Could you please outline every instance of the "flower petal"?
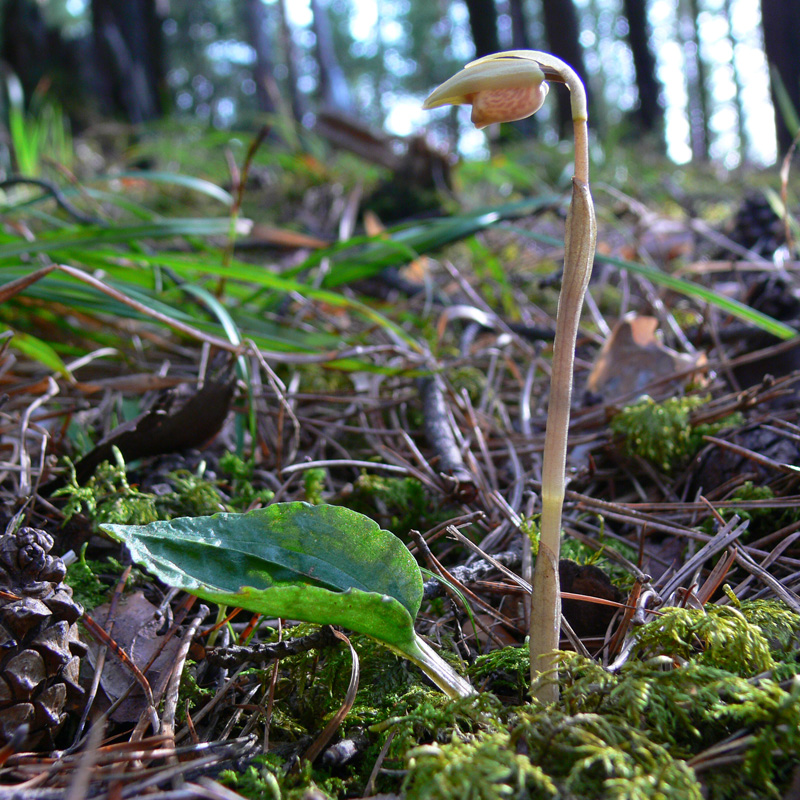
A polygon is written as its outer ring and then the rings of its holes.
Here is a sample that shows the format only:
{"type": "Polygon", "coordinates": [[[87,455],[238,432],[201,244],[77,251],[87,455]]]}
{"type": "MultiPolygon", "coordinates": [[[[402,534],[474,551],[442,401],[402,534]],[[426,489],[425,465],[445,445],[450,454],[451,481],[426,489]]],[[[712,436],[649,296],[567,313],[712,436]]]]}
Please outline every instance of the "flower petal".
{"type": "Polygon", "coordinates": [[[480,129],[496,122],[509,122],[526,118],[530,116],[541,108],[549,88],[547,82],[536,85],[483,90],[473,96],[471,121],[480,129]]]}

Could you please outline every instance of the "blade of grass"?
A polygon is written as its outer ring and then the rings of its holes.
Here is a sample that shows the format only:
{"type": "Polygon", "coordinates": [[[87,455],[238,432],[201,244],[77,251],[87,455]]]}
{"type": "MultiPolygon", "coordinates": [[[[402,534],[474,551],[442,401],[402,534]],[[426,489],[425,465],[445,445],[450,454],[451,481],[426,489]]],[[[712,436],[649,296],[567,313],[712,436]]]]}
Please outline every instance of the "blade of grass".
{"type": "MultiPolygon", "coordinates": [[[[707,288],[660,271],[645,265],[598,253],[595,257],[596,262],[610,264],[624,270],[641,275],[656,284],[663,286],[687,297],[703,301],[744,321],[754,325],[781,339],[791,339],[799,334],[794,329],[736,300],[722,296],[707,288]]],[[[562,247],[563,243],[559,239],[511,225],[504,225],[505,230],[512,230],[520,235],[538,242],[556,247],[562,247]]]]}

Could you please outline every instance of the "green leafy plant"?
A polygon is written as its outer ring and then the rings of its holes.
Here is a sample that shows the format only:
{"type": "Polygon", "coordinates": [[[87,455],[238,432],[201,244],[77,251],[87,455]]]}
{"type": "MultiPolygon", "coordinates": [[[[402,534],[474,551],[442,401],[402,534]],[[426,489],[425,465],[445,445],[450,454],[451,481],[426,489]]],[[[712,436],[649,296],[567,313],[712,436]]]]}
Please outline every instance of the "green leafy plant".
{"type": "Polygon", "coordinates": [[[340,625],[374,638],[420,667],[447,694],[454,697],[471,695],[475,690],[414,631],[414,622],[422,600],[422,576],[414,558],[400,540],[368,518],[347,508],[293,502],[276,504],[242,514],[218,514],[208,517],[181,518],[142,525],[102,524],[101,529],[127,545],[134,559],[168,584],[219,604],[240,607],[273,617],[340,625]]]}

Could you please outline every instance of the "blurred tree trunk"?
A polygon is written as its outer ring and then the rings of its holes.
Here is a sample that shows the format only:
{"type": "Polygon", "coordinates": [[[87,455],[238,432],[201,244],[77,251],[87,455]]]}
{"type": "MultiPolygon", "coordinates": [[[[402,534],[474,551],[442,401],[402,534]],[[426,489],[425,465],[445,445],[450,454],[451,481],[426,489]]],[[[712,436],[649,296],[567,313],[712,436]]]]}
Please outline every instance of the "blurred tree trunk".
{"type": "Polygon", "coordinates": [[[352,111],[353,104],[348,84],[344,72],[337,59],[334,44],[333,33],[326,8],[320,0],[311,0],[311,5],[313,16],[313,28],[316,38],[316,51],[320,74],[320,87],[323,105],[327,108],[342,111],[352,111]]]}
{"type": "Polygon", "coordinates": [[[688,0],[682,12],[680,24],[683,47],[687,85],[688,109],[692,155],[695,159],[708,160],[710,149],[709,115],[707,89],[707,79],[705,65],[701,55],[701,44],[698,19],[699,11],[698,0],[688,0]]]}
{"type": "Polygon", "coordinates": [[[2,57],[16,75],[22,85],[26,104],[30,101],[31,96],[45,74],[51,55],[49,45],[49,33],[38,4],[29,0],[8,0],[2,6],[2,57]]]}
{"type": "Polygon", "coordinates": [[[162,21],[157,11],[155,0],[92,0],[91,8],[97,69],[95,76],[101,103],[109,113],[122,114],[126,119],[135,124],[158,117],[163,113],[162,96],[164,88],[164,51],[162,37],[162,21]]]}
{"type": "Polygon", "coordinates": [[[663,109],[659,101],[661,87],[656,75],[656,61],[649,44],[650,32],[647,16],[647,2],[643,0],[624,0],[624,13],[628,23],[628,38],[634,64],[638,97],[638,103],[634,113],[634,117],[641,131],[649,133],[663,133],[663,109]]]}
{"type": "MultiPolygon", "coordinates": [[[[508,11],[511,21],[512,49],[533,49],[528,31],[527,20],[523,0],[508,0],[508,11]]],[[[538,127],[537,119],[535,115],[511,124],[521,134],[525,136],[535,135],[538,127]]]]}
{"type": "Polygon", "coordinates": [[[288,5],[292,0],[282,0],[278,3],[280,18],[281,34],[284,63],[287,67],[287,83],[293,117],[299,122],[302,120],[305,110],[298,86],[298,72],[299,58],[292,34],[291,25],[288,18],[288,5]]]}
{"type": "Polygon", "coordinates": [[[497,25],[497,12],[494,0],[466,0],[469,15],[470,27],[476,52],[476,58],[500,51],[497,25]]]}
{"type": "Polygon", "coordinates": [[[273,75],[273,66],[270,54],[270,44],[267,36],[265,7],[262,0],[244,0],[241,11],[248,43],[252,47],[255,54],[255,60],[253,68],[253,79],[256,85],[256,98],[258,110],[264,113],[272,113],[276,111],[275,97],[277,93],[273,75]]]}
{"type": "MultiPolygon", "coordinates": [[[[550,52],[566,62],[586,81],[588,76],[585,67],[582,48],[579,39],[579,30],[577,14],[572,0],[542,0],[542,10],[545,30],[550,52]]],[[[559,130],[562,137],[568,138],[572,131],[572,116],[568,91],[556,91],[558,107],[559,130]]],[[[587,85],[587,94],[589,101],[590,118],[594,113],[591,94],[587,85]]]]}
{"type": "Polygon", "coordinates": [[[771,70],[771,93],[775,111],[779,158],[787,151],[796,132],[791,130],[780,109],[777,97],[778,79],[792,102],[796,114],[800,116],[800,0],[761,0],[762,20],[765,51],[771,70]]]}
{"type": "Polygon", "coordinates": [[[743,161],[747,161],[750,153],[750,140],[746,125],[746,115],[744,105],[744,84],[735,53],[737,42],[733,27],[732,16],[732,0],[724,0],[723,5],[724,16],[728,22],[728,38],[733,56],[732,61],[732,76],[735,90],[734,95],[734,104],[737,116],[737,128],[740,156],[743,161]]]}
{"type": "Polygon", "coordinates": [[[533,49],[528,32],[526,15],[524,7],[523,0],[508,0],[509,14],[511,21],[512,49],[533,49]]]}

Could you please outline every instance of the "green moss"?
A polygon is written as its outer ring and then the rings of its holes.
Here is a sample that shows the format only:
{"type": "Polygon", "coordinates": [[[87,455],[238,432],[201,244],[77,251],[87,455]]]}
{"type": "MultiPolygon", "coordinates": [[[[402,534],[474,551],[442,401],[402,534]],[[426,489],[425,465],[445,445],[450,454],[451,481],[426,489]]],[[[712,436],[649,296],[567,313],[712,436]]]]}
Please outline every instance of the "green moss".
{"type": "Polygon", "coordinates": [[[65,521],[81,511],[97,523],[146,524],[158,519],[155,495],[142,492],[128,483],[124,461],[119,450],[114,446],[113,451],[115,459],[113,464],[107,461],[98,466],[93,476],[82,487],[78,484],[75,469],[72,463],[67,459],[68,479],[66,485],[53,493],[53,497],[66,497],[67,501],[64,509],[65,521]]]}
{"type": "Polygon", "coordinates": [[[353,492],[348,501],[348,506],[379,521],[382,526],[401,536],[405,534],[411,529],[425,530],[452,516],[449,509],[441,505],[438,498],[434,499],[420,482],[413,478],[403,478],[389,477],[366,473],[362,473],[353,485],[353,492]]]}
{"type": "Polygon", "coordinates": [[[327,473],[325,469],[321,468],[312,468],[304,472],[304,490],[306,502],[316,505],[324,502],[322,493],[325,487],[327,473]]]}
{"type": "Polygon", "coordinates": [[[495,650],[483,655],[479,655],[469,669],[469,675],[474,684],[484,691],[488,690],[500,694],[506,695],[510,693],[516,696],[521,705],[529,687],[530,658],[528,648],[523,646],[516,647],[511,646],[495,650]]]}
{"type": "Polygon", "coordinates": [[[204,464],[195,472],[181,469],[170,472],[168,478],[172,491],[158,495],[142,491],[134,484],[130,484],[122,454],[114,447],[114,463],[104,462],[98,466],[93,476],[82,486],[78,484],[74,466],[67,460],[68,479],[66,485],[55,492],[53,497],[66,497],[64,513],[67,520],[78,513],[84,513],[96,523],[141,524],[184,516],[203,516],[225,511],[243,511],[257,503],[268,503],[275,494],[269,490],[255,488],[252,482],[254,465],[230,453],[220,457],[220,470],[229,478],[226,488],[230,493],[230,500],[225,499],[220,489],[221,482],[209,480],[204,477],[204,464]]]}
{"type": "Polygon", "coordinates": [[[297,771],[286,773],[279,759],[271,755],[258,756],[244,771],[225,770],[220,775],[221,782],[247,798],[254,800],[319,800],[320,797],[333,799],[344,795],[347,785],[346,781],[340,778],[322,774],[322,771],[313,771],[309,762],[301,762],[297,771]]]}
{"type": "Polygon", "coordinates": [[[513,749],[524,748],[533,764],[546,764],[548,777],[559,786],[558,797],[605,798],[616,800],[701,800],[701,788],[691,768],[644,732],[615,716],[586,713],[567,715],[552,709],[522,711],[509,743],[513,749]]]}
{"type": "MultiPolygon", "coordinates": [[[[734,514],[739,516],[741,520],[749,520],[750,524],[744,536],[752,540],[786,526],[800,519],[800,514],[796,508],[777,508],[766,505],[762,507],[744,508],[734,505],[720,509],[721,515],[726,519],[731,518],[734,514]]],[[[768,501],[774,499],[775,495],[771,488],[767,486],[758,486],[751,481],[747,481],[740,486],[736,490],[727,500],[733,503],[747,503],[751,501],[768,501]]],[[[712,530],[713,522],[710,518],[703,527],[708,530],[712,530]]]]}
{"type": "Polygon", "coordinates": [[[253,483],[255,465],[252,460],[245,460],[234,453],[226,453],[220,459],[219,463],[220,471],[228,478],[230,501],[230,510],[237,511],[244,511],[257,504],[267,505],[274,496],[274,492],[268,489],[257,489],[253,483]]]}
{"type": "Polygon", "coordinates": [[[635,403],[626,407],[611,420],[611,431],[620,439],[623,451],[629,455],[644,458],[663,471],[669,473],[687,461],[702,446],[703,436],[740,421],[740,415],[732,415],[714,424],[691,425],[691,412],[707,402],[707,398],[694,395],[670,398],[659,404],[646,395],[635,403]]]}
{"type": "Polygon", "coordinates": [[[455,738],[449,743],[441,745],[423,745],[408,752],[408,774],[404,787],[407,800],[507,800],[511,798],[559,798],[556,787],[541,767],[534,765],[526,755],[515,752],[508,732],[489,733],[465,742],[455,738]]]}
{"type": "Polygon", "coordinates": [[[88,544],[84,544],[80,552],[78,560],[69,565],[65,582],[72,588],[74,599],[86,609],[93,609],[106,601],[109,593],[109,587],[97,578],[96,571],[99,567],[106,571],[109,565],[86,561],[85,555],[88,544]]]}
{"type": "Polygon", "coordinates": [[[769,642],[759,626],[749,621],[740,610],[727,606],[709,606],[705,610],[689,609],[670,609],[656,620],[647,624],[637,631],[636,638],[639,645],[647,653],[668,655],[675,658],[723,669],[737,675],[753,675],[770,669],[775,665],[769,642]]]}

